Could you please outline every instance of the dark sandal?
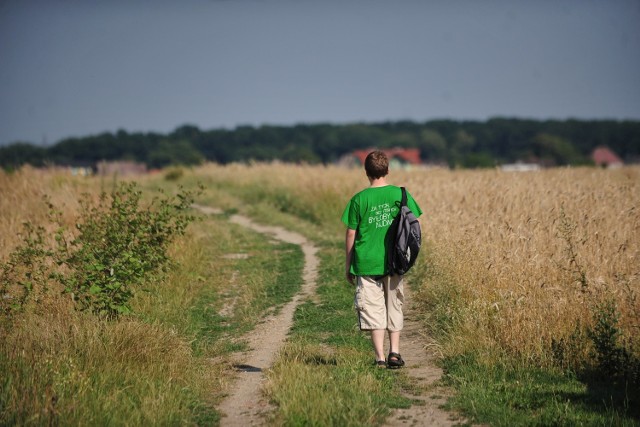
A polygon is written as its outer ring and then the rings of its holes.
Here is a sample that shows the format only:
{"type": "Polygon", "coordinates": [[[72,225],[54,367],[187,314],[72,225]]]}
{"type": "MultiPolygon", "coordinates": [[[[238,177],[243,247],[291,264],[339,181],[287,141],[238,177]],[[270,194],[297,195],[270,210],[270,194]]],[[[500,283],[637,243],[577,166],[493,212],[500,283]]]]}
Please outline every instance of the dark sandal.
{"type": "Polygon", "coordinates": [[[383,368],[387,366],[387,365],[386,361],[382,360],[378,360],[374,361],[374,366],[377,366],[379,368],[383,368]]]}
{"type": "Polygon", "coordinates": [[[387,360],[387,367],[390,369],[397,369],[402,367],[405,365],[405,361],[404,361],[399,353],[397,353],[391,352],[393,353],[389,353],[387,360]]]}

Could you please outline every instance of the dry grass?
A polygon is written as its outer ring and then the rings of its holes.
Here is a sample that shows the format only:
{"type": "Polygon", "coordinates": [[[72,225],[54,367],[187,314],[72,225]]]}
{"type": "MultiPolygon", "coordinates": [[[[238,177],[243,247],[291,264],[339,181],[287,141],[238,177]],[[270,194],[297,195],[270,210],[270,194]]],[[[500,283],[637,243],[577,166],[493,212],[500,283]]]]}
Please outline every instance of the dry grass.
{"type": "Polygon", "coordinates": [[[89,181],[76,180],[65,174],[41,170],[28,167],[24,167],[13,173],[7,173],[0,169],[0,259],[5,259],[11,251],[21,240],[19,235],[22,231],[23,223],[30,221],[36,224],[43,224],[47,223],[48,208],[45,202],[45,195],[57,207],[64,210],[63,220],[70,224],[76,216],[79,208],[78,199],[81,193],[89,190],[89,181]]]}
{"type": "Polygon", "coordinates": [[[132,318],[116,322],[99,322],[91,316],[63,309],[64,304],[51,304],[48,311],[23,315],[8,334],[3,336],[1,366],[12,382],[3,385],[2,396],[3,410],[0,418],[7,422],[44,424],[62,419],[68,424],[102,424],[108,419],[104,416],[114,410],[113,420],[125,420],[137,424],[155,424],[190,416],[189,405],[197,391],[190,396],[182,391],[185,387],[193,388],[201,379],[196,375],[197,369],[184,369],[185,365],[192,365],[198,361],[193,359],[189,343],[165,326],[158,324],[151,325],[132,318]],[[164,404],[176,414],[167,413],[164,404]],[[183,396],[181,401],[176,401],[176,396],[183,396]],[[162,402],[169,397],[172,402],[162,402]]]}
{"type": "MultiPolygon", "coordinates": [[[[248,207],[259,219],[260,203],[269,204],[284,212],[303,218],[312,224],[321,226],[327,235],[342,230],[342,225],[336,212],[341,212],[350,194],[363,185],[364,174],[356,174],[351,170],[329,166],[316,166],[276,164],[257,164],[249,166],[235,164],[224,166],[210,164],[196,170],[196,176],[207,184],[224,186],[230,192],[250,203],[248,207]]],[[[211,200],[217,206],[222,206],[219,200],[211,200]]],[[[270,218],[262,218],[262,222],[269,222],[270,218]]],[[[295,230],[295,225],[291,225],[295,230]]]]}
{"type": "MultiPolygon", "coordinates": [[[[179,424],[198,418],[211,423],[216,416],[209,407],[209,393],[221,389],[216,378],[222,369],[211,365],[207,358],[194,355],[193,338],[188,313],[191,304],[203,287],[211,284],[190,275],[194,271],[202,275],[212,269],[198,269],[205,254],[200,242],[189,234],[193,241],[189,244],[180,239],[172,249],[176,260],[186,266],[173,272],[164,283],[153,283],[148,287],[156,287],[154,295],[141,294],[138,301],[139,315],[108,322],[75,310],[68,294],[62,294],[60,286],[52,283],[38,291],[37,301],[8,317],[0,314],[0,399],[0,424],[55,424],[63,420],[65,424],[77,425],[133,424],[138,425],[179,424]]],[[[21,224],[28,221],[36,225],[44,225],[52,239],[55,226],[47,219],[48,208],[43,199],[45,194],[60,211],[66,227],[71,228],[79,216],[79,200],[84,192],[97,196],[105,185],[100,179],[74,178],[60,173],[24,168],[13,174],[0,173],[0,234],[2,241],[0,260],[7,260],[10,252],[21,243],[21,224]]],[[[212,233],[218,225],[213,224],[212,233]]]]}

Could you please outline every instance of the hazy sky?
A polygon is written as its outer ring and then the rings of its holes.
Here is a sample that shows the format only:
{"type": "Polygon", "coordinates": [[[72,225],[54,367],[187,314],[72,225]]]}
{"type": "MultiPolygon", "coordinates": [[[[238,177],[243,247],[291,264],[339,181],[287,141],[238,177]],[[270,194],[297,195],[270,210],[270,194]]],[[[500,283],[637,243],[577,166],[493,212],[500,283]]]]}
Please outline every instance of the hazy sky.
{"type": "Polygon", "coordinates": [[[640,0],[508,0],[502,1],[312,0],[147,0],[0,0],[0,145],[19,140],[50,144],[62,138],[117,130],[166,132],[188,122],[203,129],[268,124],[371,122],[406,119],[420,121],[441,118],[485,120],[490,117],[640,119],[640,0]]]}

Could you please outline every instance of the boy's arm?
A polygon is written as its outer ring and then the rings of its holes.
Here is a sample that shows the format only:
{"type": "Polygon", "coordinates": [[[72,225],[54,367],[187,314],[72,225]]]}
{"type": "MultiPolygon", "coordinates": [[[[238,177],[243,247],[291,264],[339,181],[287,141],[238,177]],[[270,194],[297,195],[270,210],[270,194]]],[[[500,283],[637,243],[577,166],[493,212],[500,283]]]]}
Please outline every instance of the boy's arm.
{"type": "Polygon", "coordinates": [[[355,285],[355,276],[350,272],[351,268],[351,264],[353,257],[353,250],[355,241],[356,231],[347,227],[345,238],[345,258],[346,256],[345,265],[346,269],[345,274],[347,281],[353,285],[355,285]]]}

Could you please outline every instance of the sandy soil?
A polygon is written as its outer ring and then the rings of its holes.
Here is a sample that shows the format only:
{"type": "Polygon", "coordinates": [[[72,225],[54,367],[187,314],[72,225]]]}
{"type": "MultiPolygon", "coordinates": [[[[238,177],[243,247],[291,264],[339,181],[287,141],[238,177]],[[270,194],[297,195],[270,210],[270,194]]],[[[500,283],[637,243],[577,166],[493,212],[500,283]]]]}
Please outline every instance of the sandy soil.
{"type": "MultiPolygon", "coordinates": [[[[265,380],[264,372],[273,364],[275,356],[284,343],[288,332],[293,322],[293,315],[297,306],[306,299],[315,297],[316,284],[319,261],[316,255],[317,249],[301,235],[278,227],[260,225],[241,215],[232,215],[230,221],[285,242],[300,245],[304,253],[305,262],[302,289],[291,301],[284,306],[277,316],[270,316],[262,320],[253,331],[243,338],[249,343],[250,351],[238,355],[237,378],[228,395],[218,407],[223,414],[221,426],[253,426],[266,424],[267,414],[274,409],[261,393],[262,385],[265,380]]],[[[439,408],[446,399],[446,391],[435,384],[443,373],[434,365],[434,356],[427,351],[428,338],[421,334],[418,321],[414,317],[408,296],[406,305],[405,324],[401,344],[401,352],[407,363],[402,372],[410,377],[412,384],[411,388],[402,392],[416,403],[409,408],[396,410],[386,422],[384,426],[451,426],[463,422],[460,418],[439,408]]],[[[194,205],[194,207],[207,214],[221,214],[219,209],[204,206],[194,205]]]]}
{"type": "Polygon", "coordinates": [[[412,386],[402,392],[404,396],[415,402],[411,407],[404,409],[396,409],[384,424],[385,427],[406,426],[430,426],[437,427],[458,425],[466,422],[455,413],[444,411],[441,407],[446,401],[448,390],[437,384],[442,375],[442,370],[436,366],[433,346],[430,350],[429,343],[433,341],[425,336],[411,305],[411,296],[407,285],[405,287],[404,328],[401,334],[401,354],[406,363],[402,372],[408,376],[412,386]]]}

